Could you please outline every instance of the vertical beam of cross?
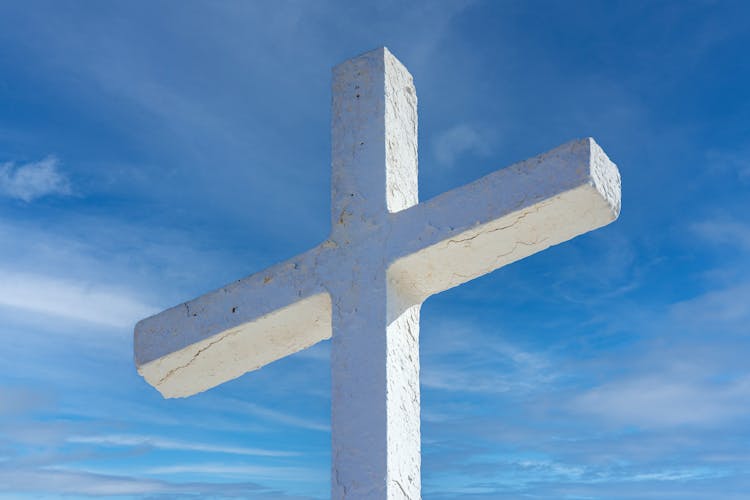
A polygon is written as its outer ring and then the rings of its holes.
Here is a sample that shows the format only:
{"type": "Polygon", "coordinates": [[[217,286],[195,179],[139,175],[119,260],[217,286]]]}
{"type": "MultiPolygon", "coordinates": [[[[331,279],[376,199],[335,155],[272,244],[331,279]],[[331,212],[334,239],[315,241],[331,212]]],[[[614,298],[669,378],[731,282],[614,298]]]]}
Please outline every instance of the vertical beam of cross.
{"type": "Polygon", "coordinates": [[[332,123],[332,229],[328,239],[305,253],[139,322],[135,327],[134,350],[139,373],[166,397],[184,397],[203,391],[333,336],[331,348],[332,398],[332,498],[382,500],[420,497],[419,307],[425,298],[616,220],[620,210],[620,177],[617,168],[591,138],[573,141],[419,204],[417,192],[417,127],[416,94],[410,73],[384,47],[342,63],[334,69],[332,123]]]}
{"type": "Polygon", "coordinates": [[[337,284],[333,297],[333,334],[331,356],[332,392],[332,498],[418,498],[420,491],[420,413],[418,332],[419,328],[419,304],[411,304],[395,318],[388,318],[389,301],[393,299],[385,271],[387,264],[382,229],[387,226],[389,215],[417,204],[417,123],[416,94],[411,75],[386,49],[380,49],[343,63],[333,70],[332,139],[332,241],[342,249],[354,242],[366,245],[370,239],[369,251],[360,253],[351,266],[351,276],[337,284]]]}

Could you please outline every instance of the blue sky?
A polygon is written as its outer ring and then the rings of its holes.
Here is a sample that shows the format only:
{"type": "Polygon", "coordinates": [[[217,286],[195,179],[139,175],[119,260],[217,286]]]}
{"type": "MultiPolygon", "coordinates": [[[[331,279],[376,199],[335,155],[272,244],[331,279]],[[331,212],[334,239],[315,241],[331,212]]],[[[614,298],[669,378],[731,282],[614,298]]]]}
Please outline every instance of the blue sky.
{"type": "Polygon", "coordinates": [[[0,498],[326,498],[329,494],[329,354],[326,342],[191,399],[164,400],[136,374],[132,359],[132,327],[137,320],[304,251],[328,235],[330,70],[335,63],[385,44],[414,74],[420,105],[420,193],[423,200],[578,137],[594,136],[620,168],[623,178],[623,210],[618,222],[427,300],[421,312],[423,489],[424,498],[740,499],[750,491],[750,113],[750,8],[741,2],[259,2],[72,2],[10,1],[0,6],[0,498]]]}

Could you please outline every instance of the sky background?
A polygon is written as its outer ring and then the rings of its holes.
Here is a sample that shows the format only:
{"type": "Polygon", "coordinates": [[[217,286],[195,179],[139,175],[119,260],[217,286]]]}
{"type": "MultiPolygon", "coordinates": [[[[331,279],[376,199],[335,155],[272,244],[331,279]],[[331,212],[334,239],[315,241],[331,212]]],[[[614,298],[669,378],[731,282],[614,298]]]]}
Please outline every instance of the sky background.
{"type": "Polygon", "coordinates": [[[329,231],[330,71],[334,64],[384,44],[411,70],[419,94],[420,196],[423,200],[576,138],[594,136],[621,170],[623,206],[619,221],[429,299],[421,310],[423,493],[425,499],[747,499],[750,486],[750,258],[750,9],[745,2],[437,2],[90,2],[18,0],[0,5],[0,498],[328,498],[330,445],[329,346],[326,342],[190,399],[164,400],[136,374],[132,356],[132,327],[137,320],[305,251],[325,239],[329,231]]]}

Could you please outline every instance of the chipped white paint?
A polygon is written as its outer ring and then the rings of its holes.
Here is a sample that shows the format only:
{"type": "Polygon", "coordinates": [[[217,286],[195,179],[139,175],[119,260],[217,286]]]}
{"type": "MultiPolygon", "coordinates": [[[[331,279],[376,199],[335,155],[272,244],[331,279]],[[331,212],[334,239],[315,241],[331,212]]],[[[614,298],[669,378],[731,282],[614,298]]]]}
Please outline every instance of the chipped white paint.
{"type": "Polygon", "coordinates": [[[571,142],[547,153],[499,171],[423,203],[417,203],[417,129],[416,94],[410,73],[385,49],[378,49],[338,65],[333,72],[332,153],[332,230],[329,239],[304,254],[140,322],[135,329],[135,357],[139,372],[166,397],[185,397],[210,388],[332,336],[332,497],[359,499],[420,498],[419,307],[425,298],[615,220],[620,210],[620,178],[616,167],[592,138],[571,142]]]}

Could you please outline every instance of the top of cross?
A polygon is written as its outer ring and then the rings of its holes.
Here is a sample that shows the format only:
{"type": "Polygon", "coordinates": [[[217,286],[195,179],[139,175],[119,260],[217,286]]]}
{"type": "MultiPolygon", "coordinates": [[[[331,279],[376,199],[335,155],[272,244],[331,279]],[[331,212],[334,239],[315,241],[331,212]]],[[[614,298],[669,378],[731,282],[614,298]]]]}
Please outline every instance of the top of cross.
{"type": "Polygon", "coordinates": [[[332,134],[332,176],[331,181],[332,239],[337,241],[341,229],[346,228],[347,238],[358,228],[365,230],[369,226],[381,225],[389,213],[397,212],[418,203],[417,155],[417,98],[411,74],[384,46],[338,65],[333,69],[332,134]]]}

